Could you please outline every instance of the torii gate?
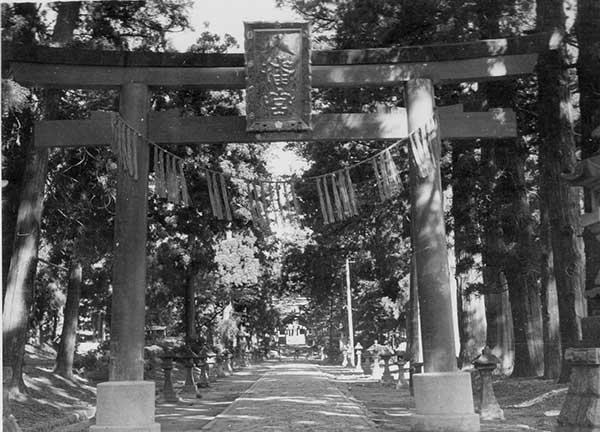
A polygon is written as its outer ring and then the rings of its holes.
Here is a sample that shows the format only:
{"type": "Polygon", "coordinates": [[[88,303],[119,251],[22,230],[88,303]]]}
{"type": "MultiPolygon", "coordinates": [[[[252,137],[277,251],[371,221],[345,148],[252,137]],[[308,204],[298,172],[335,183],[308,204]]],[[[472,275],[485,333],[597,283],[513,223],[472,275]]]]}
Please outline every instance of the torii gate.
{"type": "MultiPolygon", "coordinates": [[[[254,73],[256,57],[245,59],[243,54],[192,54],[104,51],[14,46],[3,46],[3,59],[14,79],[23,85],[53,88],[120,88],[120,115],[133,127],[153,142],[182,144],[230,142],[333,140],[396,140],[405,138],[433,116],[434,110],[433,84],[501,79],[533,73],[538,53],[550,48],[548,34],[453,44],[356,50],[308,51],[308,27],[298,23],[248,23],[246,30],[247,55],[256,36],[278,38],[287,32],[299,32],[301,41],[293,55],[310,64],[313,87],[405,87],[407,107],[390,113],[321,114],[307,117],[306,106],[293,108],[302,110],[292,130],[284,131],[276,120],[269,128],[254,124],[256,119],[237,117],[215,117],[177,118],[167,113],[149,112],[149,95],[152,87],[191,87],[209,89],[245,89],[247,75],[254,73]]],[[[113,278],[110,381],[98,386],[96,431],[159,431],[161,426],[154,422],[154,383],[143,381],[144,310],[145,305],[147,208],[149,149],[141,144],[137,150],[138,180],[132,179],[120,166],[118,170],[113,278]]],[[[417,413],[414,417],[414,430],[420,430],[479,431],[479,419],[473,410],[470,376],[457,371],[450,288],[439,166],[414,182],[415,236],[413,248],[416,254],[425,374],[416,375],[414,385],[417,413]]],[[[515,114],[508,109],[479,113],[465,113],[460,106],[439,108],[441,137],[452,139],[516,137],[515,114]]],[[[111,132],[109,114],[96,112],[90,120],[44,121],[35,125],[36,146],[86,146],[107,145],[111,132]]]]}

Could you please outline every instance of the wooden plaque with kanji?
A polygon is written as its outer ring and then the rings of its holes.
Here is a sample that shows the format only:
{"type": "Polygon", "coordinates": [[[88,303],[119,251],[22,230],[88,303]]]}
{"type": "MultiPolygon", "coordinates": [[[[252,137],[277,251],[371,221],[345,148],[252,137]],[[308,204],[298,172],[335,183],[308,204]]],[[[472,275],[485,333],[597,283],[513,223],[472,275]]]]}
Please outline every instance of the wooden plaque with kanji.
{"type": "Polygon", "coordinates": [[[247,132],[290,131],[305,131],[311,129],[310,118],[311,105],[310,100],[311,79],[310,68],[309,23],[270,23],[254,22],[245,24],[246,78],[246,108],[247,132]]]}

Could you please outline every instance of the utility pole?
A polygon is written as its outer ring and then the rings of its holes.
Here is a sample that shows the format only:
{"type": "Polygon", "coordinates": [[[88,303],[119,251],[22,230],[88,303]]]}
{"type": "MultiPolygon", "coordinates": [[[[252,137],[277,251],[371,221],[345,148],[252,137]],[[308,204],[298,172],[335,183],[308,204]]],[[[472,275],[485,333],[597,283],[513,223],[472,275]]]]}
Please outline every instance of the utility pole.
{"type": "Polygon", "coordinates": [[[350,359],[350,363],[352,367],[355,367],[354,348],[354,332],[353,328],[352,305],[351,289],[350,280],[350,262],[348,258],[346,258],[346,280],[347,302],[348,328],[348,352],[350,359]]]}

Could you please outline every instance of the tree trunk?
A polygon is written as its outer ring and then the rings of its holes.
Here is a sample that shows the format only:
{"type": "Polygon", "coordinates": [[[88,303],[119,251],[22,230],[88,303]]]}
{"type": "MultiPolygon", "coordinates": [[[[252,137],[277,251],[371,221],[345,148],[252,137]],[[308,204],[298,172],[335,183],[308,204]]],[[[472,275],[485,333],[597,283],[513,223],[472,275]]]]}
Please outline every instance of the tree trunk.
{"type": "Polygon", "coordinates": [[[594,129],[600,127],[600,33],[597,28],[600,21],[600,3],[596,0],[579,0],[577,10],[575,26],[579,51],[577,65],[577,70],[580,96],[579,103],[580,109],[582,158],[586,158],[597,152],[600,148],[600,130],[593,136],[594,129]]]}
{"type": "MultiPolygon", "coordinates": [[[[581,231],[579,216],[579,193],[568,185],[561,176],[561,172],[572,172],[576,162],[569,85],[569,77],[566,62],[565,47],[540,54],[538,65],[538,126],[541,140],[539,154],[541,194],[547,201],[551,233],[558,301],[562,352],[575,345],[581,337],[580,319],[584,316],[583,304],[584,262],[582,241],[578,237],[581,231]]],[[[565,18],[562,1],[554,0],[539,0],[537,4],[537,23],[538,31],[565,31],[565,18]]],[[[569,380],[570,368],[568,362],[563,362],[559,382],[565,382],[569,380]]]]}
{"type": "Polygon", "coordinates": [[[12,367],[12,378],[6,385],[11,393],[15,391],[22,391],[26,388],[22,376],[25,347],[27,341],[28,323],[29,314],[33,300],[33,286],[36,270],[39,234],[43,204],[44,187],[48,161],[48,149],[33,150],[33,139],[30,144],[30,149],[25,169],[24,181],[17,220],[13,251],[7,279],[7,285],[3,316],[3,361],[6,366],[12,367]]]}
{"type": "MultiPolygon", "coordinates": [[[[495,354],[501,361],[501,372],[506,375],[511,374],[514,368],[515,350],[515,329],[511,304],[508,293],[508,285],[501,262],[504,256],[503,233],[498,222],[498,214],[500,210],[499,200],[491,198],[488,205],[484,210],[484,240],[482,259],[484,264],[483,275],[486,295],[487,343],[495,354]]],[[[499,174],[495,152],[495,144],[491,142],[484,142],[482,146],[482,162],[481,160],[483,182],[481,187],[485,195],[494,197],[497,187],[496,178],[499,174]]]]}
{"type": "Polygon", "coordinates": [[[542,198],[540,201],[540,241],[542,253],[541,260],[541,287],[543,314],[544,352],[544,377],[547,379],[556,379],[560,376],[561,360],[558,302],[554,269],[554,261],[550,237],[550,229],[548,216],[547,199],[542,198]]]}
{"type": "MultiPolygon", "coordinates": [[[[20,116],[19,139],[21,143],[21,156],[23,160],[19,167],[14,167],[18,171],[11,183],[7,176],[7,171],[3,169],[2,178],[10,183],[2,187],[2,279],[3,307],[6,308],[6,296],[8,285],[8,276],[16,242],[10,240],[19,231],[17,225],[20,199],[23,195],[23,188],[26,180],[26,164],[30,162],[29,153],[32,147],[26,143],[32,139],[33,122],[35,114],[29,110],[26,115],[20,116]]],[[[28,46],[36,43],[37,12],[37,5],[33,3],[14,3],[14,13],[24,21],[23,29],[18,36],[18,42],[28,46]]]]}
{"type": "Polygon", "coordinates": [[[460,343],[459,368],[470,364],[481,351],[486,343],[486,327],[485,306],[483,297],[471,289],[471,285],[480,285],[482,281],[482,276],[477,267],[481,262],[481,255],[478,251],[480,241],[476,224],[477,218],[476,212],[478,207],[473,193],[476,189],[477,177],[477,163],[472,146],[466,146],[456,141],[453,145],[452,158],[452,213],[454,221],[454,245],[456,260],[457,299],[458,304],[460,343]]]}
{"type": "Polygon", "coordinates": [[[196,295],[195,286],[196,274],[194,269],[190,269],[190,273],[185,290],[184,300],[185,320],[185,329],[186,343],[190,344],[195,342],[197,338],[195,324],[195,293],[196,295]]]}
{"type": "Polygon", "coordinates": [[[82,267],[80,262],[74,261],[71,265],[67,295],[64,313],[64,322],[57,356],[56,365],[54,372],[69,380],[73,380],[73,363],[76,344],[76,335],[78,322],[79,304],[81,291],[82,275],[82,267]]]}
{"type": "MultiPolygon", "coordinates": [[[[597,29],[600,21],[600,3],[596,0],[579,0],[575,28],[577,36],[579,50],[577,68],[580,97],[579,102],[580,110],[581,140],[582,158],[586,158],[597,152],[600,148],[600,72],[600,33],[597,29]],[[592,132],[597,128],[596,134],[592,132]]],[[[600,242],[594,233],[586,228],[584,232],[585,258],[585,291],[600,287],[596,281],[600,268],[600,242]]],[[[588,310],[591,315],[600,315],[600,296],[595,296],[588,300],[588,310]]],[[[586,189],[585,194],[586,211],[591,211],[591,202],[590,191],[586,189]]]]}
{"type": "MultiPolygon", "coordinates": [[[[10,392],[25,390],[22,374],[25,346],[27,341],[28,319],[33,299],[33,287],[36,271],[40,229],[43,209],[44,189],[48,165],[48,148],[34,149],[32,138],[29,144],[22,189],[15,230],[14,245],[8,274],[3,316],[3,363],[12,368],[12,380],[6,384],[10,392]]],[[[59,3],[57,19],[55,29],[56,34],[53,38],[55,42],[64,43],[72,39],[73,32],[76,26],[81,2],[72,3],[59,3]],[[69,26],[65,25],[65,16],[70,17],[69,26]]],[[[46,99],[45,118],[52,119],[56,117],[59,93],[55,90],[48,90],[46,99]]]]}
{"type": "Polygon", "coordinates": [[[498,322],[498,328],[499,332],[498,339],[500,342],[501,352],[505,354],[501,358],[501,369],[506,375],[511,374],[514,368],[515,356],[514,329],[514,323],[512,315],[512,310],[508,290],[508,284],[505,275],[501,272],[498,277],[499,279],[499,286],[501,289],[499,294],[495,294],[499,300],[499,308],[500,312],[498,322]]]}
{"type": "Polygon", "coordinates": [[[515,356],[514,376],[534,376],[543,373],[543,344],[541,306],[535,273],[538,268],[537,260],[533,259],[535,252],[533,241],[533,226],[525,179],[525,161],[527,157],[527,150],[516,141],[512,140],[496,144],[496,155],[498,164],[502,170],[496,190],[496,195],[502,206],[500,223],[504,234],[502,242],[503,253],[500,259],[508,285],[514,328],[515,356]]]}

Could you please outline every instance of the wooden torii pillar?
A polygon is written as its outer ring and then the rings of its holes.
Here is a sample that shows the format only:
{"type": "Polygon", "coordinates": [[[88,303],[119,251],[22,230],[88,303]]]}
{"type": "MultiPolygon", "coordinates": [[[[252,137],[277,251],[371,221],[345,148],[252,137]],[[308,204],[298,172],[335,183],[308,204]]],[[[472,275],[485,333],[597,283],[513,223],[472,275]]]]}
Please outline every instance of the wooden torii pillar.
{"type": "MultiPolygon", "coordinates": [[[[374,87],[406,85],[408,107],[391,113],[324,114],[312,117],[312,129],[293,132],[247,132],[245,117],[205,117],[179,118],[167,113],[148,112],[148,96],[152,86],[218,89],[240,89],[246,86],[247,65],[240,54],[187,54],[100,51],[13,46],[2,46],[3,63],[9,67],[8,74],[23,85],[54,88],[121,88],[121,115],[142,134],[158,144],[185,144],[231,142],[334,140],[395,140],[403,138],[430,118],[433,111],[433,84],[508,78],[533,73],[538,52],[548,49],[549,34],[538,34],[525,37],[433,46],[357,50],[313,51],[310,55],[313,87],[374,87]]],[[[139,180],[133,180],[122,172],[118,174],[113,291],[114,300],[112,320],[110,381],[98,386],[97,424],[91,430],[158,431],[161,427],[154,422],[154,383],[142,381],[143,373],[146,214],[148,151],[140,146],[138,153],[139,180]]],[[[417,216],[416,228],[417,272],[422,319],[425,372],[415,383],[417,409],[414,430],[428,430],[442,426],[448,431],[479,431],[479,420],[473,412],[469,374],[457,373],[451,321],[450,289],[438,162],[431,175],[417,183],[415,205],[417,216]]],[[[511,110],[499,110],[482,113],[464,113],[460,106],[438,108],[442,138],[458,139],[516,137],[515,115],[511,110]]],[[[90,120],[47,121],[36,124],[35,141],[38,146],[86,146],[107,145],[111,132],[110,115],[96,112],[90,120]]],[[[282,28],[282,24],[273,24],[273,28],[282,28]]]]}

